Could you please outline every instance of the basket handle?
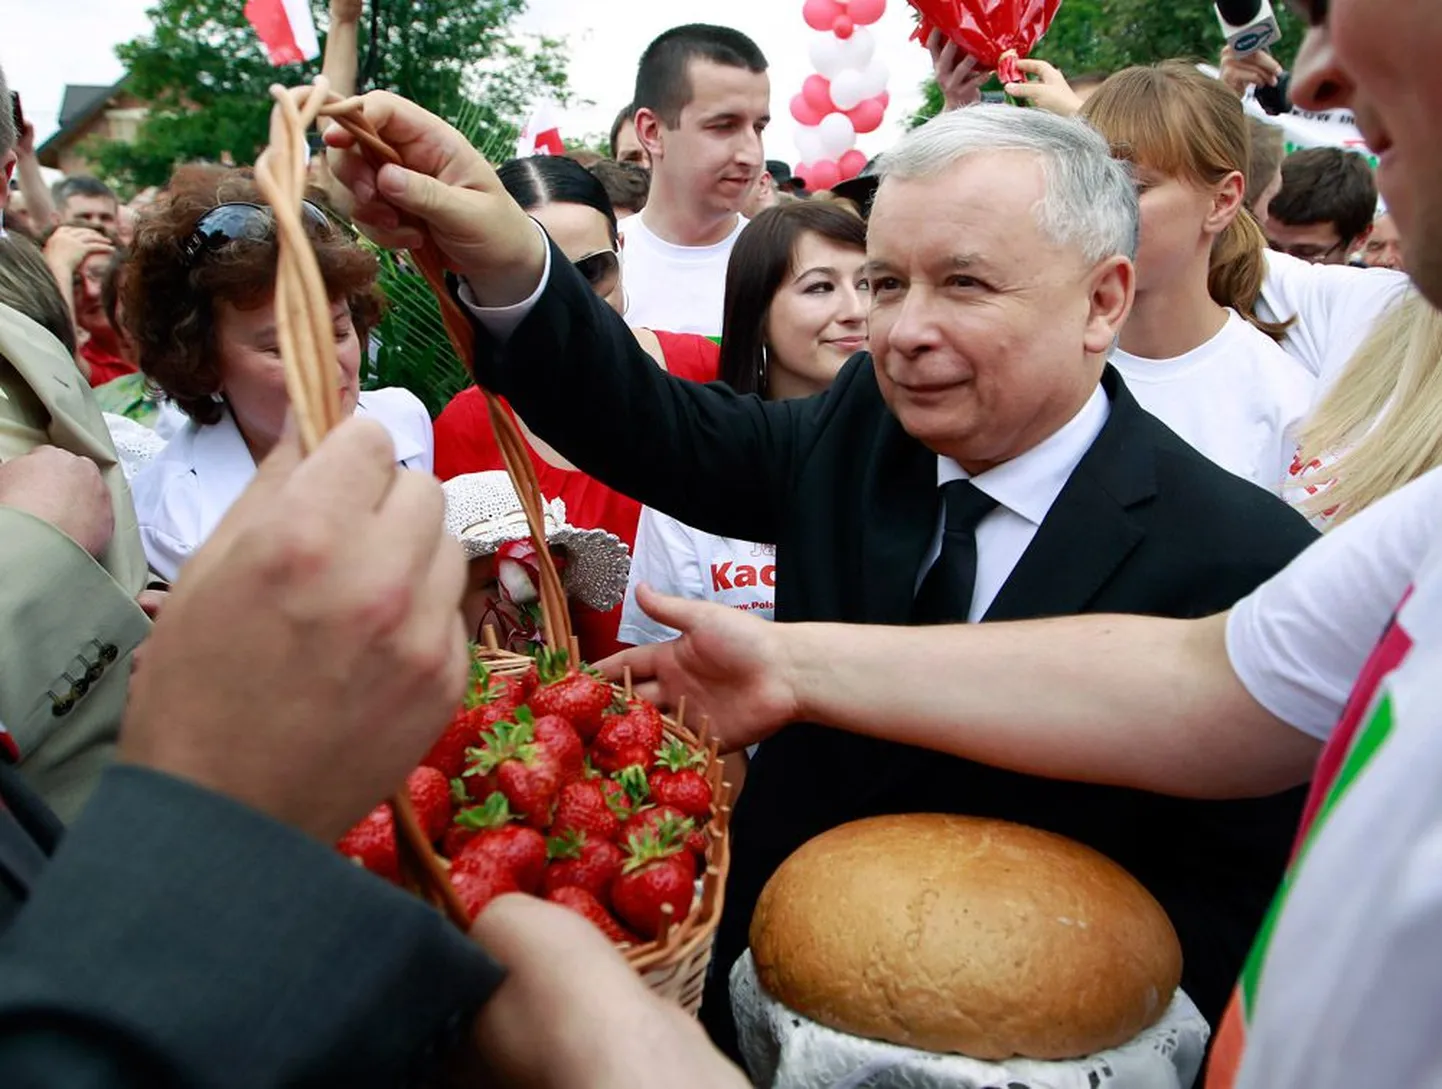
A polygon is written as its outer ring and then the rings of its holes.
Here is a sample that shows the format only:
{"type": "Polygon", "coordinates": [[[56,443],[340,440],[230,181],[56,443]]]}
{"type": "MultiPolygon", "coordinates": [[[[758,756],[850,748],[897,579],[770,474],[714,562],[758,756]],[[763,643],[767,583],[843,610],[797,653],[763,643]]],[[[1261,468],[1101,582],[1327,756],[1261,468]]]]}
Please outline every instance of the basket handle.
{"type": "MultiPolygon", "coordinates": [[[[318,117],[325,116],[351,133],[374,166],[400,162],[400,156],[380,138],[365,116],[360,98],[341,99],[320,76],[311,87],[270,87],[273,100],[269,144],[255,163],[256,184],[272,209],[276,224],[278,256],[275,297],[277,328],[288,390],[305,453],[310,453],[341,420],[338,390],[333,377],[338,365],[328,314],[329,301],[315,253],[302,222],[301,205],[306,189],[305,132],[318,117]]],[[[539,588],[545,640],[550,650],[571,646],[572,630],[562,581],[547,546],[544,527],[544,500],[525,439],[496,396],[484,388],[490,421],[509,476],[522,505],[539,560],[539,588]]],[[[403,791],[388,800],[394,816],[400,861],[407,879],[463,929],[469,928],[469,916],[403,791]]],[[[471,325],[448,291],[440,255],[433,245],[409,253],[436,296],[447,336],[464,365],[473,358],[474,341],[471,325]]]]}

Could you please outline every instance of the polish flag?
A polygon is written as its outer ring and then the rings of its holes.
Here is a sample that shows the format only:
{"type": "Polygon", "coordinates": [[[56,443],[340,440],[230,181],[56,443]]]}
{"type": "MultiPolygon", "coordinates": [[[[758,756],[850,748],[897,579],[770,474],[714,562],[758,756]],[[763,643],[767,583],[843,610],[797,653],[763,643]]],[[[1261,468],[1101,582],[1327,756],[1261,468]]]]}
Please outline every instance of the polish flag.
{"type": "Polygon", "coordinates": [[[319,56],[320,49],[313,17],[308,0],[245,0],[244,15],[256,30],[267,51],[271,63],[277,66],[299,63],[319,56]]]}
{"type": "Polygon", "coordinates": [[[516,157],[527,157],[538,155],[562,155],[566,151],[560,132],[560,113],[553,103],[543,103],[532,113],[522,130],[517,144],[516,157]]]}

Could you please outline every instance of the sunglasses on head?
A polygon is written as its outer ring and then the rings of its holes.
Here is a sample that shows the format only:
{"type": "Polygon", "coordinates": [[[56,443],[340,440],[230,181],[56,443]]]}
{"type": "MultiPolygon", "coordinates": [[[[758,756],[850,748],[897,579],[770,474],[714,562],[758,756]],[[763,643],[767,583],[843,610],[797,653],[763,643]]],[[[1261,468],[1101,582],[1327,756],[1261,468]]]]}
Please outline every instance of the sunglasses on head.
{"type": "Polygon", "coordinates": [[[573,266],[577,269],[598,296],[605,297],[614,290],[620,272],[619,257],[614,250],[602,250],[582,257],[572,262],[573,266]]]}
{"type": "MultiPolygon", "coordinates": [[[[229,202],[218,205],[202,216],[183,248],[183,261],[187,267],[193,267],[200,257],[239,240],[264,241],[272,235],[274,228],[273,211],[267,206],[246,202],[229,202]]],[[[332,229],[332,220],[319,206],[310,201],[302,201],[302,223],[313,232],[323,235],[332,229]]]]}

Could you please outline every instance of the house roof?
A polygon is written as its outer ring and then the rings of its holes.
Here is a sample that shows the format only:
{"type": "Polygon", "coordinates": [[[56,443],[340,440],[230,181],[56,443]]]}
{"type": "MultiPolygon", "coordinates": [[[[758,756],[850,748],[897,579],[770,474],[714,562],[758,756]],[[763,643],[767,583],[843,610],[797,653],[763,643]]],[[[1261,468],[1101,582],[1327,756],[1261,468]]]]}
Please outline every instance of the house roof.
{"type": "Polygon", "coordinates": [[[123,80],[111,85],[66,85],[60,110],[59,127],[37,150],[37,156],[44,164],[49,152],[58,153],[95,115],[101,111],[122,86],[123,80]]]}

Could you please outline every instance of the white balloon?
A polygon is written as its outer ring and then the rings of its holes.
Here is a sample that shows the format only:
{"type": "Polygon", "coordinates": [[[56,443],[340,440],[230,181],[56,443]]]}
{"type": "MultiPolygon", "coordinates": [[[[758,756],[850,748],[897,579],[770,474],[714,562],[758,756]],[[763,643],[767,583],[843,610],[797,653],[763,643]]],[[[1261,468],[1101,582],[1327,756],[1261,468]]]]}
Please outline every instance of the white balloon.
{"type": "Polygon", "coordinates": [[[825,151],[825,158],[838,161],[841,156],[855,145],[856,135],[854,125],[846,115],[841,113],[833,113],[826,116],[817,128],[825,151]]]}
{"type": "Polygon", "coordinates": [[[820,133],[820,126],[798,126],[795,132],[795,144],[800,162],[809,163],[826,158],[825,146],[820,133]]]}
{"type": "Polygon", "coordinates": [[[814,69],[829,80],[848,67],[848,58],[843,47],[845,43],[832,33],[819,33],[814,35],[809,51],[809,56],[814,69]]]}
{"type": "MultiPolygon", "coordinates": [[[[875,97],[887,89],[889,78],[889,71],[885,62],[882,58],[876,57],[862,74],[857,86],[860,93],[859,101],[875,97]]],[[[839,107],[841,102],[836,101],[834,92],[835,84],[833,83],[833,99],[839,107]]]]}
{"type": "Polygon", "coordinates": [[[867,73],[852,69],[845,69],[829,82],[832,101],[839,110],[849,111],[874,94],[867,92],[867,73]]]}
{"type": "Polygon", "coordinates": [[[841,50],[845,60],[845,68],[864,70],[870,65],[875,54],[876,40],[870,31],[864,27],[857,27],[850,38],[841,41],[841,50]]]}

